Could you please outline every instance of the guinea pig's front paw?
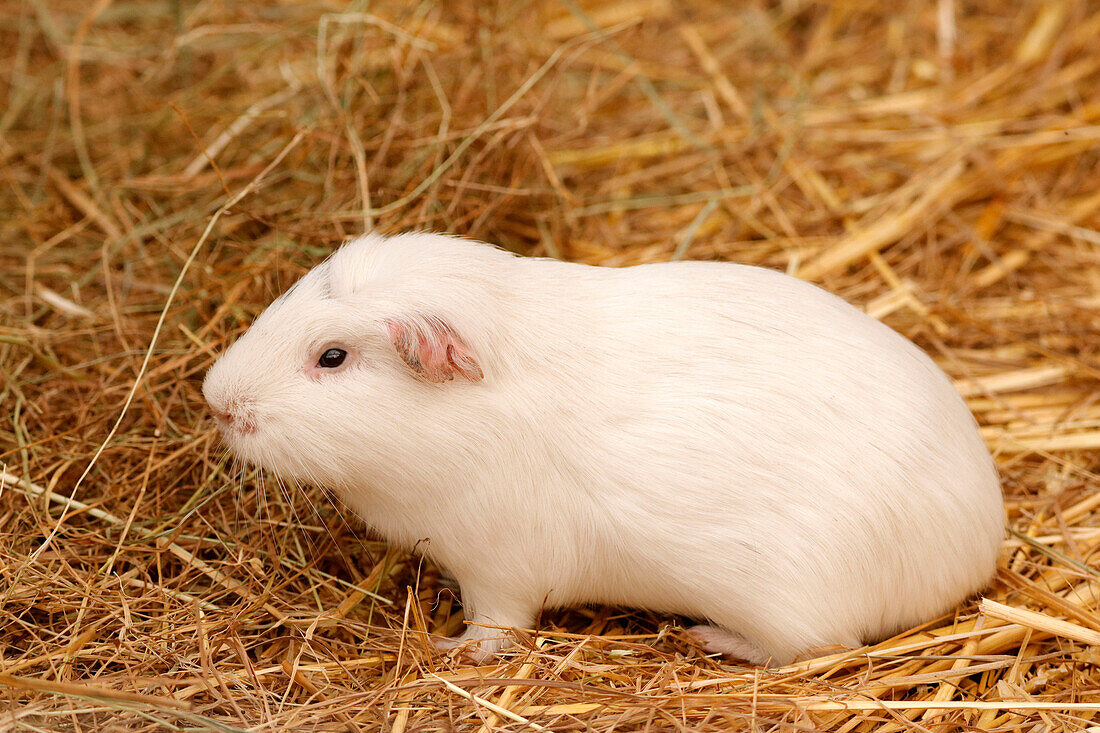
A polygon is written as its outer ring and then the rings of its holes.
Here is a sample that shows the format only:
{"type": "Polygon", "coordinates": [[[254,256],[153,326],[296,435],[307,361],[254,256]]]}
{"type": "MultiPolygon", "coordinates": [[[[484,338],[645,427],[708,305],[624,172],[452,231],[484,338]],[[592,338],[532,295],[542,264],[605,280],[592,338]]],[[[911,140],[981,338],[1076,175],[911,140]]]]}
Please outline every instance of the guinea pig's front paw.
{"type": "Polygon", "coordinates": [[[511,641],[505,636],[505,631],[477,626],[470,626],[464,633],[457,637],[441,637],[433,636],[431,640],[434,646],[441,651],[449,651],[455,649],[461,649],[462,654],[475,663],[482,664],[489,662],[493,657],[511,645],[511,641]]]}

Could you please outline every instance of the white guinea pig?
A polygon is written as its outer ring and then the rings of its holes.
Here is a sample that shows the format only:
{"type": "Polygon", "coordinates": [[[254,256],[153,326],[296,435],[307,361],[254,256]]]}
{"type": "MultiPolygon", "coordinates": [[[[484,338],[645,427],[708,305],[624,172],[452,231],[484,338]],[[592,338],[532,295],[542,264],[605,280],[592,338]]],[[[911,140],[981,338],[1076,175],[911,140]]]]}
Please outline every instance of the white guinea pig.
{"type": "Polygon", "coordinates": [[[484,659],[507,646],[503,627],[532,627],[541,607],[603,603],[681,614],[708,622],[692,630],[706,648],[755,663],[786,663],[817,647],[857,647],[943,614],[981,588],[992,576],[1004,528],[998,475],[971,414],[942,371],[913,343],[838,298],[806,282],[767,269],[716,262],[678,262],[613,269],[517,256],[485,244],[442,235],[418,233],[387,237],[369,234],[346,244],[277,299],[210,369],[202,389],[234,454],[287,480],[327,486],[390,542],[424,552],[457,579],[469,627],[458,639],[439,641],[484,659]]]}

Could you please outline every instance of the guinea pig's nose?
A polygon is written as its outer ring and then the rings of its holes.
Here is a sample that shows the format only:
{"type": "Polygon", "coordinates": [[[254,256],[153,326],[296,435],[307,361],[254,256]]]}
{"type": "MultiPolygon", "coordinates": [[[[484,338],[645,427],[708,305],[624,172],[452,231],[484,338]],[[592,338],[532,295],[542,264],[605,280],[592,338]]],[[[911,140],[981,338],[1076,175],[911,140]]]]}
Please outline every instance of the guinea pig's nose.
{"type": "Polygon", "coordinates": [[[211,406],[211,411],[220,429],[224,432],[231,432],[243,434],[252,434],[255,430],[255,420],[251,411],[237,402],[231,402],[226,405],[211,406]]]}

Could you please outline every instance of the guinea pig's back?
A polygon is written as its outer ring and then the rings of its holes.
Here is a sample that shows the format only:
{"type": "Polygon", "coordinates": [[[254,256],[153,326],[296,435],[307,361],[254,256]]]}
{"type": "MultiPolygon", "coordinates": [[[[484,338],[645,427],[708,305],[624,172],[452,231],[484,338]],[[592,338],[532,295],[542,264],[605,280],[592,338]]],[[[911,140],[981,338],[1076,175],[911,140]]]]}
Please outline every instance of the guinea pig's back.
{"type": "MultiPolygon", "coordinates": [[[[913,343],[838,298],[806,282],[764,269],[729,264],[692,262],[642,266],[617,270],[586,268],[580,293],[560,309],[563,321],[573,319],[568,350],[584,365],[569,389],[556,390],[552,410],[588,418],[568,428],[607,483],[592,500],[604,502],[613,535],[607,542],[637,548],[635,566],[644,572],[651,596],[663,572],[670,576],[669,605],[698,602],[696,612],[714,618],[719,604],[743,627],[755,617],[760,638],[798,624],[816,626],[822,638],[839,638],[834,631],[859,626],[861,638],[878,637],[941,612],[977,589],[991,575],[1002,532],[1001,497],[996,472],[971,414],[943,372],[913,343]],[[742,588],[714,587],[715,577],[742,588]]],[[[629,596],[634,578],[624,578],[621,602],[642,604],[629,596]]]]}

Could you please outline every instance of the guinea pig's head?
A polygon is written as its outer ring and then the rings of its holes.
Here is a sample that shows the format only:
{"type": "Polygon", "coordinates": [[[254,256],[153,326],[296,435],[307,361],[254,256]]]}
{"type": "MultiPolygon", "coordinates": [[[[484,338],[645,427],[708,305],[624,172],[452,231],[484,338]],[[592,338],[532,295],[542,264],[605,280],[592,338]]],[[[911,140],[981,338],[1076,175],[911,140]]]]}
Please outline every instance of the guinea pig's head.
{"type": "Polygon", "coordinates": [[[400,435],[415,434],[417,421],[426,421],[433,401],[462,388],[473,389],[484,377],[477,354],[430,302],[411,302],[398,277],[396,282],[371,270],[376,265],[367,246],[351,243],[305,275],[257,318],[251,327],[212,365],[203,382],[203,393],[229,449],[240,460],[269,469],[281,478],[312,483],[339,483],[353,468],[348,459],[381,449],[400,435]]]}

